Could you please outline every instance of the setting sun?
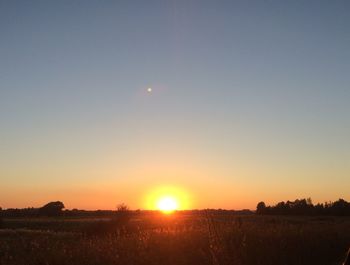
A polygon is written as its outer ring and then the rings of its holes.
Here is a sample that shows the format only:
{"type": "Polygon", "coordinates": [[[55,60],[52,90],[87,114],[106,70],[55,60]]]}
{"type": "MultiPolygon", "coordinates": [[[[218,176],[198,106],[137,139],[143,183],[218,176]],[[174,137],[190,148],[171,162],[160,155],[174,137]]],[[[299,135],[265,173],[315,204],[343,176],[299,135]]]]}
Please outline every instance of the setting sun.
{"type": "Polygon", "coordinates": [[[186,210],[190,208],[192,204],[193,199],[189,196],[188,192],[179,187],[171,186],[158,186],[158,187],[148,191],[147,195],[145,198],[145,208],[153,210],[159,210],[165,213],[171,213],[177,210],[186,210]]]}
{"type": "Polygon", "coordinates": [[[167,196],[168,197],[164,197],[160,198],[158,202],[157,203],[157,208],[161,211],[165,213],[170,213],[178,209],[178,204],[177,199],[173,197],[167,196]]]}

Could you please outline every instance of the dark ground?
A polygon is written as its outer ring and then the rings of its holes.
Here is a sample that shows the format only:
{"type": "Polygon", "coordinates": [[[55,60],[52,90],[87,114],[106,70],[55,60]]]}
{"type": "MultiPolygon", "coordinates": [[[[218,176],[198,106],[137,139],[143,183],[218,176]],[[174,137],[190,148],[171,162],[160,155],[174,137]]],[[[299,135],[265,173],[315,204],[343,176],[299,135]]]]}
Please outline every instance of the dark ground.
{"type": "Polygon", "coordinates": [[[4,219],[0,231],[0,265],[80,265],[145,264],[156,265],[205,264],[224,265],[232,264],[243,265],[308,265],[312,264],[325,265],[341,264],[347,249],[350,245],[350,217],[290,217],[268,216],[238,216],[229,213],[225,214],[209,213],[204,214],[178,213],[167,216],[157,213],[142,213],[113,217],[90,217],[20,218],[4,219]]]}

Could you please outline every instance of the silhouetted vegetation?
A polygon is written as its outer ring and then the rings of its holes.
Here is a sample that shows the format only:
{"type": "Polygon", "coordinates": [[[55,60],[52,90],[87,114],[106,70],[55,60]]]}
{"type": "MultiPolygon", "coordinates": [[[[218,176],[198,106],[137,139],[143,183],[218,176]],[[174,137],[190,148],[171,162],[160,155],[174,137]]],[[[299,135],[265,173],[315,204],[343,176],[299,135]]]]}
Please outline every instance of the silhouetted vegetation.
{"type": "Polygon", "coordinates": [[[115,211],[107,215],[108,219],[97,221],[99,222],[92,223],[86,227],[83,231],[85,235],[92,236],[100,235],[105,234],[111,233],[122,234],[126,234],[131,231],[130,219],[138,213],[136,211],[132,212],[126,204],[122,203],[117,206],[115,211]]]}
{"type": "MultiPolygon", "coordinates": [[[[134,215],[140,212],[140,210],[130,211],[127,207],[128,211],[124,212],[123,209],[118,209],[122,204],[117,206],[116,210],[92,210],[70,209],[72,210],[66,209],[62,210],[59,214],[60,216],[67,217],[114,217],[120,215],[124,215],[126,213],[134,215]]],[[[2,213],[4,217],[18,218],[29,217],[34,217],[47,216],[46,214],[40,213],[40,208],[34,208],[23,208],[19,209],[17,208],[13,208],[3,209],[2,213]]],[[[242,210],[236,210],[214,209],[207,209],[205,210],[190,210],[184,211],[192,214],[196,214],[200,215],[207,211],[223,214],[229,214],[227,213],[238,215],[251,215],[255,213],[250,210],[246,209],[242,210]]],[[[142,213],[145,214],[148,212],[150,213],[154,211],[143,210],[142,213]]]]}
{"type": "Polygon", "coordinates": [[[304,215],[327,216],[350,216],[350,203],[342,199],[340,199],[334,202],[319,203],[315,205],[312,202],[310,198],[306,199],[298,199],[294,201],[280,202],[273,206],[268,206],[263,202],[259,202],[257,205],[256,213],[262,215],[304,215]]]}
{"type": "Polygon", "coordinates": [[[0,265],[35,265],[39,264],[56,265],[92,265],[101,264],[112,265],[116,264],[135,265],[190,265],[194,264],[209,265],[282,265],[304,265],[315,264],[319,265],[340,264],[344,261],[350,242],[350,218],[335,216],[308,216],[310,210],[321,209],[335,207],[337,213],[344,213],[343,208],[348,206],[347,202],[340,200],[322,207],[313,204],[309,198],[292,202],[280,203],[271,208],[261,201],[257,206],[257,216],[248,210],[239,211],[216,209],[181,211],[177,211],[170,215],[165,215],[158,211],[131,211],[126,204],[119,204],[114,211],[105,211],[63,210],[63,203],[57,202],[50,203],[41,208],[9,209],[0,211],[3,221],[0,230],[0,265]],[[306,216],[271,216],[275,215],[304,215],[306,216]],[[268,208],[270,216],[265,215],[268,208]],[[287,204],[289,212],[285,210],[287,204]]]}
{"type": "Polygon", "coordinates": [[[3,226],[3,214],[1,206],[0,209],[0,230],[3,226]]]}
{"type": "Polygon", "coordinates": [[[63,210],[65,207],[63,203],[59,201],[54,201],[56,202],[50,202],[40,208],[35,208],[31,207],[19,209],[17,208],[13,208],[3,209],[2,212],[2,216],[5,217],[11,217],[15,218],[24,217],[29,217],[48,216],[55,217],[60,216],[64,214],[63,210]]]}
{"type": "Polygon", "coordinates": [[[60,216],[62,213],[62,211],[65,207],[63,203],[59,201],[54,201],[56,202],[51,202],[47,204],[40,208],[39,209],[39,213],[40,215],[51,216],[60,216]]]}
{"type": "Polygon", "coordinates": [[[131,216],[128,221],[128,230],[113,223],[112,218],[61,217],[57,218],[45,217],[4,219],[4,227],[0,231],[0,264],[9,265],[35,265],[39,264],[56,265],[94,265],[98,264],[111,265],[117,264],[130,265],[198,265],[258,265],[305,265],[315,264],[319,265],[340,264],[344,261],[350,240],[350,219],[346,217],[315,217],[265,216],[249,215],[237,216],[231,211],[193,211],[177,212],[171,215],[165,215],[156,211],[130,211],[131,216]],[[95,230],[90,234],[86,234],[86,229],[101,229],[101,231],[95,230]]]}

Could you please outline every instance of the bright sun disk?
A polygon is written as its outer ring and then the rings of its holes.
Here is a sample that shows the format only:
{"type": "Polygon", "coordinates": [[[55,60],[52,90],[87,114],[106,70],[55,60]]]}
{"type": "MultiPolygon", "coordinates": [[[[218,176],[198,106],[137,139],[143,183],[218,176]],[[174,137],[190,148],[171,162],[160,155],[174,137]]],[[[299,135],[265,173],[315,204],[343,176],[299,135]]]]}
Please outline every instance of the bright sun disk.
{"type": "Polygon", "coordinates": [[[167,196],[168,197],[163,197],[158,200],[157,204],[157,208],[161,211],[165,213],[170,213],[178,209],[178,204],[177,200],[173,197],[167,196]]]}

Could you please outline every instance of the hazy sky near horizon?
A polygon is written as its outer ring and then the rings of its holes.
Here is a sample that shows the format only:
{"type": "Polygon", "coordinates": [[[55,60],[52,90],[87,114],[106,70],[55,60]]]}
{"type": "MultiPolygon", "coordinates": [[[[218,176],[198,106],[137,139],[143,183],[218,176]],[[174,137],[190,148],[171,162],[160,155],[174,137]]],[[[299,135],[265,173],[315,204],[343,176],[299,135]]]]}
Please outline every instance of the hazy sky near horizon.
{"type": "Polygon", "coordinates": [[[305,197],[321,202],[341,198],[350,200],[350,6],[350,1],[185,1],[0,1],[0,204],[3,208],[39,206],[51,200],[62,200],[67,208],[110,209],[120,202],[125,202],[133,208],[145,208],[144,198],[159,186],[179,187],[189,193],[191,208],[254,208],[259,200],[269,203],[305,197]],[[152,93],[147,93],[147,87],[152,87],[152,93]]]}

